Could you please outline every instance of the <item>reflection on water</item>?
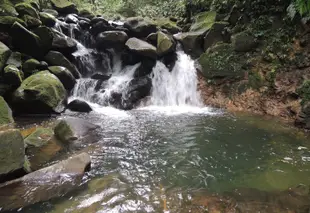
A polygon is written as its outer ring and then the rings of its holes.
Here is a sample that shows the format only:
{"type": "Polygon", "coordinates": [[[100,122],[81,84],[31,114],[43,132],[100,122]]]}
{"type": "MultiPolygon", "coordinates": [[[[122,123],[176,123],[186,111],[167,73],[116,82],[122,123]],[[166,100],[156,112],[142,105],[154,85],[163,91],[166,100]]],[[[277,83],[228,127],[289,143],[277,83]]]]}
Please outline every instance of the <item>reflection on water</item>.
{"type": "MultiPolygon", "coordinates": [[[[95,111],[83,118],[101,126],[98,130],[101,140],[96,144],[96,148],[89,150],[93,163],[88,182],[77,191],[60,198],[25,208],[22,212],[40,213],[45,212],[53,213],[66,212],[168,212],[219,212],[217,205],[227,208],[224,212],[240,203],[239,207],[246,206],[238,212],[275,212],[295,207],[285,200],[289,197],[294,197],[288,189],[302,184],[309,185],[310,165],[309,141],[293,129],[286,128],[270,120],[252,117],[250,121],[241,116],[235,117],[207,108],[200,110],[189,109],[177,112],[170,109],[163,110],[159,109],[147,108],[126,112],[120,112],[105,107],[95,111]],[[272,208],[265,211],[251,204],[259,202],[262,207],[266,200],[276,206],[277,211],[272,208]],[[226,192],[233,192],[235,188],[247,190],[234,194],[226,192]],[[212,203],[213,207],[206,211],[206,203],[212,203]],[[281,196],[285,198],[276,200],[272,198],[281,196]],[[241,199],[243,193],[248,199],[241,199]]],[[[309,202],[308,198],[305,194],[299,195],[298,200],[309,202]]],[[[303,206],[299,202],[295,205],[303,206]]]]}

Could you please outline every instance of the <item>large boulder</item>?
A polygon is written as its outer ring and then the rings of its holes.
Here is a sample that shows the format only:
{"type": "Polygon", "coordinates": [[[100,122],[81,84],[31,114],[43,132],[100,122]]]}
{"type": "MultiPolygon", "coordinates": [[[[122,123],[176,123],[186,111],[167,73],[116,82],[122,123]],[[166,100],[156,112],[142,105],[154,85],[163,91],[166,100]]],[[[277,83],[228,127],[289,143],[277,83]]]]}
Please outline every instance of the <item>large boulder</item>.
{"type": "Polygon", "coordinates": [[[131,51],[140,55],[144,56],[154,59],[158,58],[157,57],[157,48],[152,45],[144,41],[137,38],[130,38],[125,44],[127,48],[131,51]]]}
{"type": "Polygon", "coordinates": [[[77,13],[78,11],[75,4],[67,0],[51,0],[51,3],[53,7],[54,7],[56,11],[62,14],[66,14],[77,13]]]}
{"type": "MultiPolygon", "coordinates": [[[[41,49],[43,54],[46,54],[50,49],[51,51],[52,46],[53,38],[54,37],[53,32],[49,27],[44,26],[40,26],[33,30],[33,31],[40,39],[40,43],[41,49]]],[[[44,57],[43,56],[39,57],[40,58],[44,57]]]]}
{"type": "Polygon", "coordinates": [[[88,113],[92,111],[92,109],[87,102],[86,102],[82,100],[77,99],[72,101],[68,104],[67,109],[68,109],[72,111],[80,112],[84,112],[88,113]]]}
{"type": "Polygon", "coordinates": [[[98,35],[96,40],[97,48],[102,49],[114,48],[119,49],[123,47],[128,39],[128,37],[126,33],[122,31],[105,31],[107,32],[103,32],[98,35]]]}
{"type": "Polygon", "coordinates": [[[66,98],[66,91],[59,79],[48,71],[42,71],[30,76],[24,80],[20,87],[15,91],[12,98],[13,104],[14,109],[20,113],[34,113],[38,114],[43,113],[50,113],[59,112],[63,110],[63,105],[66,98]]]}
{"type": "Polygon", "coordinates": [[[55,16],[54,16],[49,13],[45,12],[41,12],[39,13],[40,19],[44,25],[48,27],[52,27],[56,24],[56,20],[55,16]]]}
{"type": "Polygon", "coordinates": [[[56,31],[56,33],[54,30],[54,35],[52,45],[52,49],[56,51],[58,51],[66,55],[68,55],[76,51],[77,49],[77,42],[71,38],[66,36],[63,34],[56,31]]]}
{"type": "Polygon", "coordinates": [[[49,128],[45,128],[39,127],[40,128],[35,128],[37,129],[25,138],[24,143],[28,146],[41,147],[45,145],[50,141],[54,134],[53,130],[49,128]]]}
{"type": "Polygon", "coordinates": [[[86,153],[82,153],[68,159],[29,174],[21,178],[0,185],[0,202],[1,210],[5,211],[17,209],[25,207],[29,205],[55,198],[60,197],[75,189],[82,184],[85,171],[89,170],[91,161],[90,156],[86,153]],[[26,194],[28,198],[24,198],[26,194]]]}
{"type": "Polygon", "coordinates": [[[42,26],[42,22],[38,19],[28,15],[24,15],[22,18],[26,24],[29,29],[35,28],[40,26],[41,24],[42,26]]]}
{"type": "Polygon", "coordinates": [[[176,44],[172,37],[160,31],[159,30],[157,37],[157,53],[159,56],[163,56],[171,52],[175,51],[176,45],[176,44]]]}
{"type": "Polygon", "coordinates": [[[195,58],[199,57],[203,52],[203,42],[204,32],[187,32],[185,33],[179,33],[174,35],[174,38],[181,43],[185,52],[195,58]]]}
{"type": "Polygon", "coordinates": [[[76,80],[69,70],[67,68],[60,66],[51,66],[47,68],[51,73],[58,77],[59,79],[67,90],[72,90],[76,82],[76,80]]]}
{"type": "Polygon", "coordinates": [[[194,17],[194,22],[190,28],[190,31],[196,32],[200,32],[205,33],[210,29],[215,21],[216,21],[217,17],[217,13],[214,11],[206,11],[208,12],[204,12],[200,13],[194,17]]]}
{"type": "Polygon", "coordinates": [[[160,19],[156,20],[156,24],[161,28],[167,30],[169,33],[174,34],[181,32],[182,30],[181,28],[177,26],[176,22],[174,22],[167,18],[162,18],[164,19],[160,19]]]}
{"type": "Polygon", "coordinates": [[[99,33],[107,31],[111,31],[115,30],[115,28],[111,26],[108,22],[109,21],[107,21],[103,19],[104,20],[101,20],[97,22],[92,22],[94,23],[93,25],[91,21],[91,25],[92,24],[90,31],[93,36],[96,37],[99,33]]]}
{"type": "Polygon", "coordinates": [[[218,44],[213,47],[209,48],[204,54],[202,54],[198,60],[201,66],[203,75],[208,78],[235,78],[244,76],[244,71],[242,68],[245,61],[245,57],[235,52],[231,44],[218,44]]]}
{"type": "Polygon", "coordinates": [[[23,72],[16,67],[17,66],[11,65],[7,65],[4,69],[3,75],[6,82],[11,85],[15,87],[16,85],[16,87],[20,86],[24,78],[24,76],[23,72]]]}
{"type": "Polygon", "coordinates": [[[207,33],[204,38],[204,51],[205,51],[210,47],[217,43],[218,42],[228,42],[229,40],[229,39],[226,32],[225,33],[225,29],[228,25],[228,23],[224,22],[217,22],[219,23],[214,23],[210,29],[207,33]]]}
{"type": "Polygon", "coordinates": [[[43,9],[42,12],[47,13],[55,17],[59,17],[57,16],[59,15],[57,11],[52,9],[43,9]]]}
{"type": "Polygon", "coordinates": [[[22,135],[21,134],[18,130],[12,129],[10,130],[0,131],[0,148],[1,146],[0,153],[0,182],[7,179],[10,179],[10,174],[13,178],[14,177],[14,173],[19,174],[23,169],[25,161],[25,147],[22,135]]]}
{"type": "Polygon", "coordinates": [[[30,5],[31,4],[25,3],[18,3],[20,4],[16,4],[15,7],[16,10],[19,14],[19,16],[29,15],[29,16],[34,18],[39,19],[39,16],[37,10],[30,5]]]}
{"type": "Polygon", "coordinates": [[[140,66],[137,68],[134,74],[134,78],[141,77],[151,74],[152,71],[154,66],[156,65],[156,60],[154,59],[152,59],[144,57],[145,58],[142,58],[140,66]]]}
{"type": "Polygon", "coordinates": [[[3,97],[0,96],[0,126],[3,125],[9,124],[14,122],[13,116],[12,115],[12,111],[6,102],[3,98],[3,97]]]}
{"type": "Polygon", "coordinates": [[[45,50],[42,48],[41,41],[40,37],[35,34],[24,27],[20,24],[16,22],[12,25],[11,31],[11,35],[13,40],[13,44],[15,48],[19,49],[22,52],[37,58],[43,57],[41,56],[45,54],[45,50]]]}
{"type": "Polygon", "coordinates": [[[17,16],[18,14],[13,4],[10,0],[0,0],[0,16],[17,16]]]}
{"type": "Polygon", "coordinates": [[[79,11],[79,16],[82,17],[90,19],[93,19],[95,17],[94,13],[93,13],[90,11],[86,9],[83,9],[79,11]]]}
{"type": "Polygon", "coordinates": [[[56,137],[56,138],[65,143],[68,143],[73,141],[77,139],[77,138],[74,132],[69,123],[65,120],[59,120],[55,126],[54,129],[54,133],[56,137]]]}
{"type": "Polygon", "coordinates": [[[0,43],[0,71],[3,70],[3,69],[6,64],[6,63],[10,56],[12,52],[11,51],[6,45],[1,42],[0,43]]]}
{"type": "Polygon", "coordinates": [[[46,62],[50,65],[55,66],[61,66],[67,68],[75,78],[79,78],[80,76],[80,74],[78,70],[75,65],[72,64],[62,53],[55,51],[50,51],[44,58],[46,62]]]}
{"type": "Polygon", "coordinates": [[[157,29],[156,24],[149,20],[138,17],[130,17],[132,18],[128,18],[125,22],[123,26],[129,30],[129,36],[131,36],[141,38],[146,37],[151,33],[153,33],[157,31],[157,29]]]}
{"type": "Polygon", "coordinates": [[[257,46],[256,38],[249,33],[245,31],[243,32],[241,32],[232,36],[232,44],[235,51],[242,52],[246,52],[250,51],[257,46]]]}
{"type": "Polygon", "coordinates": [[[30,76],[31,75],[40,71],[40,68],[41,64],[38,60],[34,59],[29,59],[23,63],[22,68],[23,71],[26,77],[30,76]]]}
{"type": "Polygon", "coordinates": [[[26,26],[25,22],[21,19],[17,17],[9,16],[0,16],[0,29],[5,30],[3,31],[8,31],[12,26],[15,22],[17,22],[24,26],[26,26]]]}

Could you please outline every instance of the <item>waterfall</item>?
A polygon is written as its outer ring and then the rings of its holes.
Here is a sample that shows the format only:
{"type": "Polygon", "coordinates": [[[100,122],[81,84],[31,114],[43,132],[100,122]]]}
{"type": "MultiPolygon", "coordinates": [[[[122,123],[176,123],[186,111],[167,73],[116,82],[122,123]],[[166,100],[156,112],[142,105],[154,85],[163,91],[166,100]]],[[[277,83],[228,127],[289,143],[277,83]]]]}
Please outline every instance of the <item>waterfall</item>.
{"type": "Polygon", "coordinates": [[[152,83],[153,87],[149,104],[159,106],[203,106],[197,86],[198,82],[195,65],[193,60],[187,55],[182,51],[177,51],[177,60],[174,67],[171,72],[169,70],[162,62],[158,61],[153,69],[152,83]]]}

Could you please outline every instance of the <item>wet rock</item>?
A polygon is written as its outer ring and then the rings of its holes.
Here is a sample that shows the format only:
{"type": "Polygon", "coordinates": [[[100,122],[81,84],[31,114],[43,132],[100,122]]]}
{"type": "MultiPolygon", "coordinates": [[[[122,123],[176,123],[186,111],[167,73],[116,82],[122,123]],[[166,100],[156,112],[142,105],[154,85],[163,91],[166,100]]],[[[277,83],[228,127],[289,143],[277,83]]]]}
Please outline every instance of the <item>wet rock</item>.
{"type": "Polygon", "coordinates": [[[90,30],[91,34],[96,37],[99,33],[107,31],[113,31],[115,28],[111,26],[108,22],[104,20],[105,21],[101,21],[94,23],[96,24],[93,24],[90,30]]]}
{"type": "Polygon", "coordinates": [[[168,54],[161,58],[161,60],[170,71],[172,71],[172,70],[174,67],[177,60],[178,59],[177,54],[176,52],[172,52],[168,54]]]}
{"type": "Polygon", "coordinates": [[[94,25],[99,22],[105,22],[103,23],[108,24],[108,22],[105,18],[101,17],[95,17],[91,19],[91,23],[89,24],[94,25]]]}
{"type": "Polygon", "coordinates": [[[92,12],[86,9],[83,9],[79,11],[79,16],[84,17],[89,19],[93,19],[95,16],[92,12]]]}
{"type": "Polygon", "coordinates": [[[41,65],[39,61],[35,59],[30,59],[26,61],[25,61],[22,66],[22,69],[25,75],[25,77],[27,77],[31,75],[40,71],[40,67],[41,65]]]}
{"type": "Polygon", "coordinates": [[[232,44],[235,51],[242,52],[246,52],[250,51],[256,47],[257,45],[256,39],[253,36],[246,32],[242,32],[237,34],[236,34],[232,36],[232,44]]]}
{"type": "Polygon", "coordinates": [[[64,87],[60,81],[56,76],[52,74],[47,71],[42,71],[32,75],[23,81],[21,85],[14,93],[12,99],[13,103],[13,107],[17,112],[22,113],[33,113],[37,114],[48,113],[52,113],[59,112],[63,110],[63,104],[66,99],[66,91],[64,87]]]}
{"type": "MultiPolygon", "coordinates": [[[[98,128],[99,126],[93,124],[85,120],[73,117],[66,117],[60,120],[65,122],[64,126],[68,125],[70,127],[74,134],[73,135],[74,137],[78,137],[79,139],[88,135],[94,130],[98,128]]],[[[70,135],[69,139],[71,137],[70,135]]]]}
{"type": "Polygon", "coordinates": [[[29,29],[32,29],[40,26],[41,24],[42,26],[42,22],[38,19],[28,15],[24,15],[22,19],[23,19],[29,29]]]}
{"type": "Polygon", "coordinates": [[[3,75],[6,82],[15,87],[16,85],[16,87],[20,86],[24,78],[24,76],[23,72],[13,65],[7,65],[4,69],[3,75]]]}
{"type": "Polygon", "coordinates": [[[17,48],[22,52],[34,57],[39,58],[43,56],[45,51],[42,47],[40,37],[28,30],[20,24],[16,22],[15,22],[12,27],[11,29],[11,33],[13,45],[17,48]]]}
{"type": "Polygon", "coordinates": [[[128,18],[125,22],[123,26],[129,30],[129,36],[132,37],[136,37],[140,38],[147,37],[149,34],[154,33],[157,31],[156,24],[149,20],[138,17],[130,17],[132,18],[128,18]]]}
{"type": "Polygon", "coordinates": [[[75,99],[77,100],[74,100],[68,104],[67,108],[72,111],[79,112],[84,112],[88,113],[92,111],[92,109],[87,102],[81,100],[75,99]]]}
{"type": "Polygon", "coordinates": [[[176,22],[173,21],[166,18],[164,19],[162,19],[156,20],[156,24],[161,28],[167,30],[169,33],[174,34],[178,33],[182,31],[180,27],[177,26],[176,22]]]}
{"type": "Polygon", "coordinates": [[[11,54],[11,50],[4,44],[1,41],[0,43],[0,70],[4,70],[2,69],[6,66],[5,65],[11,54]]]}
{"type": "Polygon", "coordinates": [[[144,41],[137,38],[131,38],[126,42],[125,46],[131,51],[140,55],[144,56],[154,59],[158,58],[157,57],[157,52],[156,47],[144,41]]]}
{"type": "Polygon", "coordinates": [[[75,4],[67,0],[51,0],[51,3],[55,10],[60,13],[63,14],[69,14],[78,13],[78,11],[75,4]]]}
{"type": "Polygon", "coordinates": [[[77,138],[69,123],[65,120],[61,120],[59,121],[58,121],[54,129],[54,133],[56,137],[57,138],[61,141],[65,143],[67,143],[71,142],[75,140],[77,140],[77,138]]]}
{"type": "Polygon", "coordinates": [[[227,36],[225,36],[226,32],[224,30],[228,25],[228,23],[224,22],[220,22],[222,23],[217,23],[213,24],[209,31],[207,33],[204,38],[204,51],[205,51],[210,47],[217,43],[217,42],[221,42],[223,41],[228,42],[226,41],[230,39],[226,39],[227,36]]]}
{"type": "Polygon", "coordinates": [[[203,52],[203,42],[204,32],[187,32],[185,33],[179,33],[174,35],[174,38],[181,43],[185,52],[195,58],[199,57],[203,52]]]}
{"type": "Polygon", "coordinates": [[[68,55],[76,51],[77,49],[77,42],[69,37],[65,36],[65,35],[58,32],[54,32],[54,35],[52,44],[52,48],[53,50],[61,52],[63,54],[68,55]]]}
{"type": "Polygon", "coordinates": [[[9,31],[9,30],[15,22],[17,22],[24,26],[26,26],[25,22],[21,19],[16,17],[10,16],[0,16],[0,29],[2,29],[4,31],[9,31]]]}
{"type": "Polygon", "coordinates": [[[70,90],[69,91],[73,89],[75,84],[76,84],[76,80],[69,70],[64,67],[58,66],[52,66],[48,67],[48,70],[58,78],[62,83],[66,89],[66,90],[70,90]]]}
{"type": "Polygon", "coordinates": [[[85,153],[77,155],[53,165],[29,174],[21,178],[0,185],[0,208],[5,211],[21,208],[29,205],[48,200],[53,198],[62,196],[79,186],[82,182],[82,178],[84,174],[90,167],[91,160],[89,155],[85,153]]]}
{"type": "Polygon", "coordinates": [[[44,25],[48,27],[52,27],[56,24],[56,20],[55,16],[54,16],[49,13],[45,12],[41,12],[39,13],[40,19],[44,25]]]}
{"type": "Polygon", "coordinates": [[[176,44],[172,37],[167,35],[162,32],[159,31],[157,37],[157,53],[159,56],[163,56],[176,50],[176,44]]]}
{"type": "Polygon", "coordinates": [[[0,131],[0,148],[1,146],[0,153],[0,182],[9,179],[8,175],[12,175],[12,178],[15,174],[17,175],[23,169],[25,161],[25,150],[23,138],[21,134],[18,130],[12,129],[10,130],[0,131]]]}
{"type": "Polygon", "coordinates": [[[54,133],[52,129],[48,128],[44,128],[38,127],[40,128],[36,128],[36,130],[32,133],[26,137],[24,141],[27,146],[40,147],[41,147],[47,144],[50,139],[52,138],[54,133]]]}
{"type": "Polygon", "coordinates": [[[48,68],[48,64],[44,61],[40,61],[40,66],[38,66],[38,69],[41,70],[47,70],[48,68]]]}
{"type": "Polygon", "coordinates": [[[80,76],[80,74],[78,70],[75,65],[72,64],[62,53],[55,51],[50,51],[44,58],[46,62],[50,65],[55,66],[61,66],[67,68],[72,74],[75,78],[79,78],[80,76]]]}
{"type": "Polygon", "coordinates": [[[14,120],[12,115],[12,111],[6,102],[3,98],[3,97],[0,96],[0,126],[2,125],[11,124],[9,123],[14,123],[14,120]]]}
{"type": "Polygon", "coordinates": [[[6,63],[6,65],[13,65],[18,68],[21,68],[22,64],[21,53],[17,52],[12,52],[12,53],[8,59],[6,63]]]}
{"type": "Polygon", "coordinates": [[[105,81],[109,79],[110,79],[111,75],[107,75],[99,73],[96,73],[92,75],[91,78],[92,79],[105,81]]]}
{"type": "Polygon", "coordinates": [[[206,11],[208,12],[204,12],[200,13],[194,17],[194,23],[191,25],[190,30],[190,31],[195,32],[200,32],[204,34],[205,33],[210,29],[217,19],[217,13],[213,11],[206,11]]]}
{"type": "Polygon", "coordinates": [[[59,15],[57,11],[52,9],[43,9],[42,12],[47,13],[55,17],[59,17],[57,16],[59,15]]]}
{"type": "Polygon", "coordinates": [[[153,68],[156,64],[156,60],[147,58],[143,58],[141,62],[141,64],[136,70],[134,74],[134,77],[142,77],[150,74],[151,73],[153,68]]]}
{"type": "Polygon", "coordinates": [[[126,33],[122,31],[108,31],[98,34],[98,35],[96,39],[97,48],[102,49],[107,49],[112,48],[119,49],[123,48],[125,44],[128,39],[128,37],[126,33]]]}
{"type": "Polygon", "coordinates": [[[147,42],[155,46],[157,46],[157,41],[158,33],[152,33],[148,35],[146,39],[147,42]]]}
{"type": "Polygon", "coordinates": [[[90,23],[89,22],[84,20],[80,20],[79,23],[78,23],[81,28],[81,29],[86,30],[88,30],[90,27],[90,23]]]}
{"type": "MultiPolygon", "coordinates": [[[[40,46],[43,54],[46,54],[50,49],[51,51],[53,39],[53,33],[51,29],[45,26],[40,26],[33,30],[33,31],[40,39],[40,46]]],[[[40,55],[42,56],[38,57],[39,59],[43,58],[44,55],[40,55]]]]}
{"type": "Polygon", "coordinates": [[[19,3],[15,5],[15,8],[17,12],[18,12],[20,16],[29,15],[29,16],[34,18],[39,19],[39,16],[37,10],[30,5],[31,4],[25,3],[19,3]]]}
{"type": "Polygon", "coordinates": [[[18,14],[14,7],[13,3],[11,1],[1,0],[0,3],[0,8],[1,8],[0,12],[0,16],[17,16],[18,14]]]}
{"type": "Polygon", "coordinates": [[[67,15],[65,18],[65,22],[69,24],[73,23],[71,24],[77,24],[79,20],[78,19],[78,18],[71,14],[67,15]]]}

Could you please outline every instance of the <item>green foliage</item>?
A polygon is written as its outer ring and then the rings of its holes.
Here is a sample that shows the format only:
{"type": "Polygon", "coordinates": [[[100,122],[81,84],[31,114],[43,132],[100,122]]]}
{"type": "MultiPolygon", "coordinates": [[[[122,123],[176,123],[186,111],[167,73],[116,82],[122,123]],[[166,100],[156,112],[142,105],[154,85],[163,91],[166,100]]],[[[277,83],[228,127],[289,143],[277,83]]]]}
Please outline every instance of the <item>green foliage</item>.
{"type": "Polygon", "coordinates": [[[309,15],[310,11],[310,0],[295,0],[295,5],[301,15],[309,15]]]}
{"type": "Polygon", "coordinates": [[[302,85],[297,91],[297,92],[302,98],[302,104],[303,104],[310,100],[310,80],[305,80],[302,85]]]}

